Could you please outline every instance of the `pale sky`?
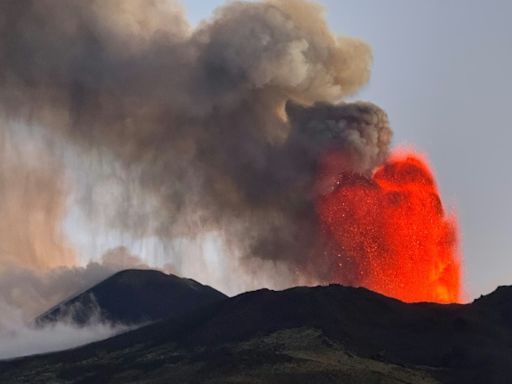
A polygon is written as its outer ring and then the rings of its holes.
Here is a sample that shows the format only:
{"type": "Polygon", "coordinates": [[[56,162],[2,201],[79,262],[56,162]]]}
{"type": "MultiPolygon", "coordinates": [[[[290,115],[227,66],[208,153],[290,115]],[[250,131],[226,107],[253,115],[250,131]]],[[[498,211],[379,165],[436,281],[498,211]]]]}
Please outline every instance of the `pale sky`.
{"type": "MultiPolygon", "coordinates": [[[[372,46],[374,54],[373,76],[369,84],[356,98],[374,101],[388,112],[395,134],[395,144],[411,144],[427,154],[435,170],[446,206],[456,210],[463,239],[464,279],[468,299],[494,290],[497,285],[512,285],[512,208],[511,143],[512,77],[509,73],[512,67],[512,0],[323,0],[332,30],[338,33],[362,38],[372,46]]],[[[225,2],[218,0],[182,0],[193,25],[211,15],[212,10],[225,2]]]]}

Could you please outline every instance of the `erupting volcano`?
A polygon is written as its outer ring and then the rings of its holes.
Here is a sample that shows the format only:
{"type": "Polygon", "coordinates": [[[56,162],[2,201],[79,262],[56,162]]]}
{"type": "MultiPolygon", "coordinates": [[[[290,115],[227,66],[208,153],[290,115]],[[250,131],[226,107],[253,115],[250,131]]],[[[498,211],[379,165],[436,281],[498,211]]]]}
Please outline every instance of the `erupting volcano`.
{"type": "MultiPolygon", "coordinates": [[[[80,266],[82,252],[86,260],[108,260],[109,249],[117,240],[133,262],[132,246],[141,250],[143,265],[169,268],[178,274],[191,276],[231,294],[266,287],[279,290],[298,285],[337,283],[368,288],[407,301],[460,301],[460,267],[457,252],[455,219],[443,211],[431,172],[422,160],[413,155],[388,156],[394,134],[386,111],[371,102],[350,100],[369,82],[372,65],[372,48],[362,40],[331,32],[322,7],[309,0],[230,1],[197,27],[189,24],[182,9],[172,1],[66,1],[0,0],[0,150],[0,160],[9,166],[0,171],[0,212],[4,219],[0,229],[0,272],[11,280],[10,265],[37,275],[42,267],[80,266]],[[46,240],[41,243],[40,223],[44,223],[46,240]]],[[[14,284],[8,299],[28,305],[14,284]]],[[[29,288],[31,294],[46,290],[29,288]]]]}
{"type": "Polygon", "coordinates": [[[429,301],[442,303],[459,302],[461,298],[461,269],[457,246],[457,230],[455,217],[444,211],[433,175],[426,161],[416,153],[399,151],[393,154],[368,177],[355,173],[339,173],[336,179],[332,179],[332,168],[338,158],[336,153],[329,153],[322,162],[321,179],[331,176],[331,181],[336,180],[334,190],[324,193],[315,203],[322,227],[333,242],[336,269],[333,279],[361,286],[407,302],[429,301]]]}

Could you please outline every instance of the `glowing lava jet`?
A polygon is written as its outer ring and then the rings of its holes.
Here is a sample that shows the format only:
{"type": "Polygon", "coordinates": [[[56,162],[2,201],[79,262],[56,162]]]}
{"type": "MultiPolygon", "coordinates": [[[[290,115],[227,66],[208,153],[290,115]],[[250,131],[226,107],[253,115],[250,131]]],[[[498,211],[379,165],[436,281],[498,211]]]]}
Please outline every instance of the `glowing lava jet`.
{"type": "Polygon", "coordinates": [[[316,202],[316,208],[323,228],[334,241],[336,266],[333,279],[346,283],[348,275],[353,285],[363,286],[386,295],[408,302],[428,301],[442,303],[457,302],[461,301],[461,269],[457,246],[457,230],[455,217],[444,212],[432,172],[424,159],[411,152],[396,152],[369,177],[354,173],[338,175],[335,189],[322,195],[316,202]]]}

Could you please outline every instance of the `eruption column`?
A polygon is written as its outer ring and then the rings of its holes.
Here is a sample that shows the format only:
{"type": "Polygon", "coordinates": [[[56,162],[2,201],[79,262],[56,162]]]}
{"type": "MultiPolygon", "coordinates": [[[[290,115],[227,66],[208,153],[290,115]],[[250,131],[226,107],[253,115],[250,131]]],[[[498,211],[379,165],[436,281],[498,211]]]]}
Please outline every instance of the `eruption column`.
{"type": "MultiPolygon", "coordinates": [[[[372,56],[370,46],[357,39],[333,34],[328,27],[322,7],[309,0],[232,1],[195,28],[189,25],[181,8],[173,0],[106,0],[76,1],[54,0],[1,0],[0,5],[0,121],[33,126],[59,144],[46,144],[41,152],[52,155],[61,147],[62,171],[71,178],[72,200],[94,227],[101,226],[134,240],[157,239],[164,247],[216,233],[226,249],[221,275],[212,282],[210,268],[186,254],[169,256],[169,261],[181,272],[231,292],[268,286],[275,288],[333,280],[331,262],[344,264],[335,270],[335,280],[345,284],[363,285],[406,300],[458,300],[458,274],[453,220],[444,216],[429,170],[413,162],[403,169],[393,160],[370,174],[386,160],[393,133],[385,111],[370,102],[342,102],[357,91],[370,79],[372,56]],[[343,171],[340,188],[328,193],[336,179],[317,180],[317,163],[334,146],[342,158],[334,176],[343,171]],[[333,238],[340,258],[325,260],[323,229],[333,238]]],[[[24,216],[31,217],[29,234],[38,238],[59,237],[59,222],[66,214],[57,193],[42,194],[40,185],[50,184],[51,177],[40,178],[42,161],[36,161],[35,185],[27,195],[36,213],[19,215],[18,190],[29,184],[5,180],[16,204],[0,204],[8,243],[13,242],[12,229],[25,228],[24,216]]],[[[46,265],[73,264],[74,254],[58,246],[56,262],[46,263],[40,250],[21,264],[46,265]]],[[[18,246],[29,242],[16,240],[15,245],[0,249],[0,260],[17,261],[18,246]]],[[[37,249],[53,249],[51,241],[38,240],[37,249]]]]}

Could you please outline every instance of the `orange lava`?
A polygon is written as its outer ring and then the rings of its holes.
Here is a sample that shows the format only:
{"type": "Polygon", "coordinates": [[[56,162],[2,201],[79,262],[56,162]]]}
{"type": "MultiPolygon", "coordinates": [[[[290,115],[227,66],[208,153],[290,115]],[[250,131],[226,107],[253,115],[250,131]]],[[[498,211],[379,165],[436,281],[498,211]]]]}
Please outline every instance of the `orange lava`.
{"type": "Polygon", "coordinates": [[[334,280],[370,289],[406,302],[428,301],[442,303],[461,302],[461,268],[457,244],[457,230],[455,217],[444,212],[432,172],[424,159],[412,152],[396,153],[390,156],[387,162],[375,170],[371,178],[356,174],[343,174],[338,176],[336,188],[318,199],[316,207],[322,226],[335,243],[335,251],[332,256],[335,260],[334,280]]]}

